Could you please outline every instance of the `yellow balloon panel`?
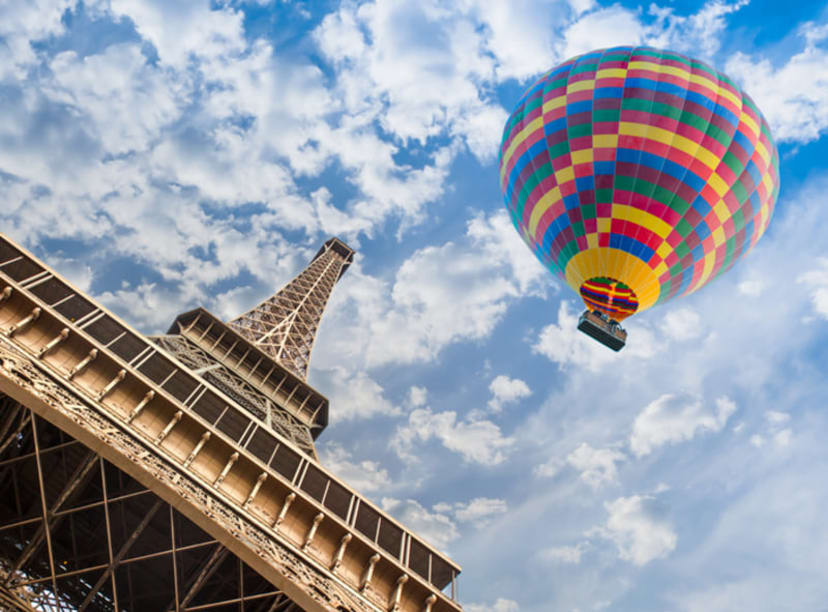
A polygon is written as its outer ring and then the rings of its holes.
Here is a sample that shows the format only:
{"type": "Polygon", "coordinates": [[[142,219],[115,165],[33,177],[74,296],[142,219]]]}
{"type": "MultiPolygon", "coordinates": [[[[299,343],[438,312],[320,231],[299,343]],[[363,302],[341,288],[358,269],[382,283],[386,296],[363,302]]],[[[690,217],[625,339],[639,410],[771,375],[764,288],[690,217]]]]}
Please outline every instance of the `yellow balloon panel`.
{"type": "Polygon", "coordinates": [[[565,270],[567,283],[577,294],[584,282],[597,277],[604,277],[623,280],[635,293],[639,300],[638,311],[646,310],[657,302],[660,292],[660,286],[658,278],[649,266],[636,257],[621,250],[609,247],[593,247],[576,254],[569,261],[565,270]]]}

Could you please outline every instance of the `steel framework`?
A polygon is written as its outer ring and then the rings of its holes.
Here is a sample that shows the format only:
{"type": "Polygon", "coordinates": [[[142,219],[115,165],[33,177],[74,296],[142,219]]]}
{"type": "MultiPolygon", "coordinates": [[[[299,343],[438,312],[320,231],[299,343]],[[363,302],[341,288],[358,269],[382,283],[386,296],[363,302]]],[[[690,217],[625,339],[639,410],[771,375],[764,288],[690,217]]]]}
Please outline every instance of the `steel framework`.
{"type": "Polygon", "coordinates": [[[302,379],[306,379],[312,349],[320,321],[334,286],[353,260],[353,251],[338,239],[332,238],[325,243],[305,270],[274,295],[229,323],[238,333],[254,343],[302,379]]]}
{"type": "MultiPolygon", "coordinates": [[[[0,610],[127,610],[138,612],[197,610],[345,612],[459,612],[454,585],[459,567],[332,475],[318,462],[312,442],[327,424],[328,400],[265,348],[201,308],[178,316],[168,335],[146,338],[77,290],[24,250],[0,235],[0,488],[0,610]]],[[[344,271],[351,253],[339,240],[330,240],[313,262],[341,257],[338,275],[344,271]]]]}
{"type": "Polygon", "coordinates": [[[312,431],[304,422],[287,411],[280,408],[279,404],[260,391],[232,369],[227,367],[185,337],[177,334],[153,337],[156,342],[203,378],[219,388],[243,406],[257,418],[265,422],[278,433],[291,441],[308,454],[315,454],[312,431]]]}
{"type": "Polygon", "coordinates": [[[4,419],[0,441],[0,487],[7,494],[0,498],[0,608],[85,611],[128,610],[247,610],[259,612],[284,612],[297,609],[286,594],[273,586],[212,537],[141,484],[67,434],[8,397],[0,396],[4,419]]]}

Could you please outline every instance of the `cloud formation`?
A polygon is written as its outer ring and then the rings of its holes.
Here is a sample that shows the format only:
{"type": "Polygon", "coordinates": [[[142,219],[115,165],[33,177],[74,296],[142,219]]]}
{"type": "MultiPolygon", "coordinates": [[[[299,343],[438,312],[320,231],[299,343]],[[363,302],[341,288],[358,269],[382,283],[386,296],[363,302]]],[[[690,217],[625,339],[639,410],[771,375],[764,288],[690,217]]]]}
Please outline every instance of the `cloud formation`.
{"type": "Polygon", "coordinates": [[[594,530],[592,535],[597,535],[612,541],[617,547],[619,558],[641,567],[656,559],[666,557],[675,549],[678,537],[670,524],[655,517],[646,507],[654,499],[649,496],[634,495],[629,497],[620,497],[604,504],[609,516],[605,525],[594,530]]]}
{"type": "Polygon", "coordinates": [[[339,443],[331,442],[321,447],[320,460],[324,465],[345,482],[356,490],[368,494],[379,492],[388,491],[392,485],[388,470],[382,467],[378,462],[366,459],[353,461],[351,452],[339,443]]]}
{"type": "Polygon", "coordinates": [[[438,358],[444,349],[455,343],[482,340],[489,336],[505,314],[509,305],[521,297],[542,295],[546,272],[516,236],[505,213],[499,211],[487,217],[477,215],[467,222],[465,234],[458,240],[417,249],[399,265],[391,284],[362,272],[359,266],[352,266],[335,293],[324,325],[337,328],[336,337],[325,341],[325,349],[316,352],[331,355],[339,362],[349,362],[358,367],[376,368],[384,365],[422,363],[438,358]]]}
{"type": "Polygon", "coordinates": [[[516,441],[512,437],[504,436],[499,426],[489,420],[481,419],[465,420],[459,419],[455,411],[434,412],[427,407],[413,410],[410,414],[406,424],[398,426],[390,444],[393,450],[402,458],[415,459],[418,453],[415,448],[435,438],[447,449],[457,453],[466,461],[488,466],[494,466],[506,460],[507,456],[516,441]]]}
{"type": "Polygon", "coordinates": [[[488,386],[492,396],[488,403],[489,409],[496,413],[501,411],[505,405],[514,403],[524,398],[531,396],[532,392],[528,386],[523,380],[502,375],[497,375],[488,386]]]}
{"type": "Polygon", "coordinates": [[[573,546],[560,546],[545,548],[538,553],[539,558],[557,563],[566,564],[577,564],[581,562],[581,558],[587,547],[586,543],[580,543],[573,546]]]}
{"type": "Polygon", "coordinates": [[[580,472],[581,479],[593,488],[597,489],[603,485],[616,483],[618,476],[617,464],[626,460],[626,455],[610,448],[596,449],[584,442],[567,456],[567,463],[580,472]]]}
{"type": "Polygon", "coordinates": [[[730,417],[736,410],[736,404],[726,396],[715,399],[715,409],[706,408],[703,401],[698,397],[666,394],[649,403],[635,419],[629,442],[631,451],[639,457],[649,454],[659,447],[692,439],[698,432],[706,430],[714,433],[721,431],[730,417]]]}
{"type": "Polygon", "coordinates": [[[774,135],[778,140],[805,143],[818,139],[828,126],[828,54],[823,45],[828,36],[828,24],[809,22],[800,27],[798,34],[803,43],[801,51],[788,57],[780,64],[767,57],[757,57],[738,51],[726,64],[727,73],[742,83],[769,121],[774,135]]]}

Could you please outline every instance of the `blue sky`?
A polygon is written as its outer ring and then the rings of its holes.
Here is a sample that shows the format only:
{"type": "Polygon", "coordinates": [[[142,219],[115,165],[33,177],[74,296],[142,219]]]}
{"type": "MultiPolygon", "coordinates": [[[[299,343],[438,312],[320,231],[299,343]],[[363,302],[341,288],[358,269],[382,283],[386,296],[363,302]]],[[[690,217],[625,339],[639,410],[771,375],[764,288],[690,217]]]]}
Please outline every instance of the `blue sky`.
{"type": "Polygon", "coordinates": [[[462,564],[461,599],[469,612],[823,610],[828,599],[828,542],[823,517],[828,501],[825,398],[828,327],[828,222],[823,215],[828,179],[828,9],[820,2],[723,1],[630,2],[513,0],[317,2],[266,1],[40,0],[0,3],[0,228],[146,333],[163,332],[176,314],[201,304],[228,319],[261,300],[300,270],[327,236],[339,235],[360,253],[335,293],[314,352],[309,381],[331,398],[331,425],[318,442],[326,464],[462,564]],[[617,356],[574,330],[580,303],[535,261],[507,220],[497,182],[496,153],[506,115],[533,77],[572,55],[598,47],[643,43],[674,49],[706,60],[741,83],[768,117],[780,148],[782,187],[774,219],[756,249],[727,275],[688,298],[662,305],[628,321],[629,345],[617,356]]]}

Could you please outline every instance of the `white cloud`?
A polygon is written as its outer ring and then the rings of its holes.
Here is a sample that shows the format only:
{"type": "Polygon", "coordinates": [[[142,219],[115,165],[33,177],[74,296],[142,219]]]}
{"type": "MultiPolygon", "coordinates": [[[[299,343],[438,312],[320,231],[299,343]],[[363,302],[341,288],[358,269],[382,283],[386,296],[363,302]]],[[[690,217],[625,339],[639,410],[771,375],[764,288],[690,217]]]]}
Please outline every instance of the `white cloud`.
{"type": "Polygon", "coordinates": [[[324,349],[317,352],[332,365],[347,362],[356,367],[373,368],[394,363],[403,364],[429,361],[437,357],[444,348],[454,343],[486,338],[502,318],[509,304],[524,295],[541,295],[547,273],[516,235],[504,212],[499,211],[489,217],[475,216],[468,222],[466,235],[462,239],[437,246],[426,246],[416,251],[400,265],[390,286],[383,280],[364,274],[358,264],[353,265],[335,292],[324,325],[337,330],[326,342],[324,349]]]}
{"type": "Polygon", "coordinates": [[[828,319],[828,257],[821,257],[817,259],[818,267],[812,269],[802,274],[797,278],[797,282],[807,287],[814,311],[823,318],[828,319]]]}
{"type": "Polygon", "coordinates": [[[503,462],[514,443],[514,439],[503,434],[497,425],[487,420],[458,420],[455,411],[433,413],[430,408],[418,408],[411,412],[407,423],[398,427],[391,441],[391,446],[400,457],[412,459],[414,446],[436,438],[448,449],[461,455],[465,461],[476,463],[486,466],[492,466],[503,462]]]}
{"type": "Polygon", "coordinates": [[[776,446],[784,447],[788,446],[791,442],[793,433],[791,429],[786,428],[779,431],[774,434],[774,442],[778,445],[776,446]]]}
{"type": "MultiPolygon", "coordinates": [[[[273,160],[271,125],[257,130],[268,118],[255,115],[247,132],[226,122],[238,119],[233,112],[283,111],[277,101],[307,92],[310,85],[299,80],[283,83],[286,91],[268,90],[268,76],[279,72],[270,47],[260,42],[247,46],[241,31],[241,13],[223,9],[211,11],[208,2],[183,7],[150,3],[102,2],[87,7],[103,27],[106,21],[128,16],[145,40],[115,43],[84,54],[69,49],[51,57],[46,50],[28,58],[40,62],[40,69],[28,72],[28,79],[4,83],[20,100],[0,117],[0,135],[8,145],[0,150],[0,167],[16,179],[3,194],[16,202],[1,211],[4,227],[18,239],[35,243],[43,236],[80,241],[91,268],[101,275],[111,260],[127,260],[154,269],[164,282],[137,278],[117,292],[109,287],[102,299],[131,297],[120,304],[118,311],[135,310],[138,324],[154,331],[167,325],[166,312],[199,302],[208,306],[213,294],[205,286],[247,272],[272,283],[274,269],[293,259],[280,241],[283,228],[315,230],[317,225],[311,205],[294,194],[290,172],[273,160]],[[239,220],[226,209],[260,199],[269,211],[239,220]],[[143,52],[147,39],[156,42],[162,62],[148,61],[143,52]],[[251,72],[263,77],[256,87],[242,87],[251,72]],[[239,99],[263,100],[262,107],[252,108],[239,103],[239,99]],[[209,73],[210,87],[202,87],[202,77],[209,73]],[[170,34],[183,19],[189,26],[170,34]],[[239,44],[250,53],[238,56],[239,44]],[[210,201],[212,210],[203,208],[204,200],[210,201]],[[165,308],[156,308],[157,299],[162,299],[165,308]]],[[[32,38],[63,33],[62,12],[70,3],[54,4],[24,18],[8,18],[22,27],[36,18],[44,21],[42,27],[28,30],[32,38]]],[[[305,105],[294,104],[293,116],[301,120],[320,96],[307,96],[305,105]]],[[[276,130],[285,142],[288,130],[276,130]]]]}
{"type": "Polygon", "coordinates": [[[494,275],[485,268],[486,261],[481,259],[479,250],[449,242],[439,247],[426,247],[418,251],[400,266],[392,291],[393,310],[373,324],[373,342],[369,349],[369,363],[378,365],[390,361],[422,361],[433,358],[444,346],[462,339],[479,339],[488,335],[505,312],[507,299],[518,297],[518,289],[506,275],[494,275]]]}
{"type": "Polygon", "coordinates": [[[726,72],[742,84],[768,119],[775,137],[781,141],[809,142],[818,138],[828,127],[828,54],[823,43],[828,37],[828,25],[809,22],[802,26],[799,33],[804,42],[804,49],[788,57],[782,65],[776,66],[769,58],[755,57],[739,52],[733,55],[726,64],[726,72]]]}
{"type": "Polygon", "coordinates": [[[451,126],[451,134],[463,140],[468,148],[483,161],[494,159],[499,150],[500,138],[493,136],[501,133],[508,118],[508,113],[499,106],[488,104],[479,104],[476,106],[468,109],[455,119],[451,126]]]}
{"type": "Polygon", "coordinates": [[[11,65],[4,63],[0,65],[0,78],[6,76],[3,72],[8,71],[14,78],[23,78],[29,67],[37,61],[37,55],[30,42],[44,39],[51,35],[56,36],[66,31],[61,18],[67,10],[73,10],[76,5],[76,0],[33,0],[25,2],[3,2],[0,6],[0,35],[2,42],[0,49],[8,49],[9,56],[0,58],[10,61],[11,65]]]}
{"type": "Polygon", "coordinates": [[[736,12],[748,4],[750,0],[708,0],[697,13],[687,16],[676,15],[671,7],[660,7],[655,4],[650,5],[649,12],[657,18],[655,24],[648,28],[647,43],[654,46],[671,49],[710,61],[720,47],[723,33],[727,25],[725,17],[736,12]]]}
{"type": "Polygon", "coordinates": [[[134,287],[128,287],[101,293],[96,297],[100,302],[111,309],[125,313],[125,318],[137,327],[152,329],[159,329],[169,325],[178,313],[178,296],[161,287],[154,283],[143,283],[134,287]]]}
{"type": "Polygon", "coordinates": [[[766,288],[766,283],[761,279],[747,279],[738,284],[737,289],[742,294],[751,297],[758,297],[763,293],[766,288]]]}
{"type": "Polygon", "coordinates": [[[383,510],[389,513],[415,533],[439,549],[445,551],[448,545],[458,538],[460,534],[455,524],[447,515],[437,512],[430,512],[418,502],[412,499],[400,500],[388,497],[381,500],[381,506],[383,510]]]}
{"type": "Polygon", "coordinates": [[[403,219],[396,233],[398,240],[405,229],[424,220],[426,205],[437,200],[444,193],[444,184],[455,152],[452,146],[436,149],[430,156],[429,162],[419,169],[406,164],[397,164],[393,156],[400,151],[399,147],[381,138],[373,123],[375,117],[344,115],[341,126],[331,131],[322,125],[317,126],[318,132],[313,139],[321,150],[341,163],[347,172],[349,179],[360,191],[360,196],[348,204],[348,212],[350,216],[369,220],[372,229],[392,215],[398,215],[403,219]]]}
{"type": "Polygon", "coordinates": [[[696,397],[664,394],[645,407],[635,420],[630,438],[630,447],[633,453],[639,457],[649,454],[659,446],[690,440],[699,432],[705,430],[715,432],[721,431],[728,419],[736,410],[736,404],[727,397],[721,397],[715,400],[716,410],[706,408],[702,400],[696,397]]]}
{"type": "Polygon", "coordinates": [[[605,525],[592,530],[590,535],[597,535],[612,541],[617,546],[620,559],[630,561],[635,565],[642,566],[656,559],[665,557],[676,548],[677,536],[670,524],[653,516],[644,506],[653,498],[649,496],[634,495],[629,497],[620,497],[613,501],[604,504],[609,516],[605,525]]]}
{"type": "Polygon", "coordinates": [[[767,421],[771,424],[777,425],[788,422],[790,419],[790,413],[774,410],[769,410],[765,412],[765,417],[767,421]]]}
{"type": "Polygon", "coordinates": [[[475,0],[467,3],[482,27],[484,37],[483,46],[495,59],[494,70],[499,82],[511,78],[522,81],[551,68],[557,58],[557,34],[561,24],[567,22],[568,10],[562,3],[554,0],[514,0],[507,3],[489,0],[475,0]]]}
{"type": "Polygon", "coordinates": [[[497,598],[493,603],[479,604],[481,603],[464,603],[462,608],[468,612],[519,612],[520,609],[518,603],[513,600],[501,598],[497,598]]]}
{"type": "Polygon", "coordinates": [[[337,83],[348,110],[353,114],[369,111],[379,119],[384,129],[402,141],[415,140],[425,143],[428,138],[447,133],[455,134],[466,142],[473,153],[488,160],[496,153],[501,127],[507,115],[504,110],[481,95],[480,84],[491,80],[494,75],[494,59],[483,52],[484,41],[478,24],[462,13],[447,10],[435,2],[400,2],[368,2],[358,6],[346,4],[323,20],[316,32],[316,38],[322,51],[339,69],[337,83]]]}
{"type": "Polygon", "coordinates": [[[363,419],[375,417],[382,415],[389,416],[395,416],[401,413],[400,409],[384,397],[384,388],[363,371],[355,371],[344,366],[323,370],[315,370],[314,382],[331,398],[330,421],[344,421],[354,419],[363,419]]]}
{"type": "Polygon", "coordinates": [[[243,13],[227,7],[214,8],[208,0],[172,3],[161,0],[109,0],[109,6],[113,16],[130,18],[140,35],[153,44],[162,62],[181,68],[194,59],[209,59],[223,55],[241,53],[246,46],[243,29],[243,13]]]}
{"type": "Polygon", "coordinates": [[[488,407],[495,412],[500,412],[504,406],[518,401],[521,399],[531,396],[532,393],[525,381],[516,378],[512,379],[504,375],[499,375],[492,380],[489,386],[492,397],[488,403],[488,407]]]}
{"type": "Polygon", "coordinates": [[[625,45],[647,44],[654,47],[671,49],[710,61],[719,49],[722,35],[727,26],[726,17],[747,5],[748,0],[729,2],[721,0],[709,0],[695,13],[688,15],[678,15],[673,8],[650,4],[647,12],[655,21],[651,23],[645,23],[639,10],[631,10],[616,4],[608,7],[598,7],[590,0],[579,0],[571,2],[578,18],[568,22],[562,34],[563,42],[560,60],[596,49],[625,45]]]}
{"type": "Polygon", "coordinates": [[[616,5],[585,14],[572,24],[565,32],[565,45],[563,55],[567,58],[596,49],[624,45],[636,45],[642,42],[645,32],[645,28],[636,13],[619,6],[616,5]]]}
{"type": "Polygon", "coordinates": [[[540,559],[557,563],[570,564],[576,565],[580,563],[583,553],[586,551],[588,544],[584,542],[573,546],[563,546],[551,547],[543,549],[537,554],[540,559]]]}
{"type": "Polygon", "coordinates": [[[322,446],[320,454],[320,462],[338,476],[351,487],[360,492],[369,493],[387,491],[392,484],[388,471],[377,462],[368,460],[354,461],[350,452],[339,444],[332,442],[322,446]]]}
{"type": "Polygon", "coordinates": [[[427,400],[427,388],[415,385],[410,387],[409,391],[408,402],[412,407],[421,407],[425,405],[427,400]]]}
{"type": "MultiPolygon", "coordinates": [[[[401,265],[391,291],[393,307],[382,319],[376,320],[372,326],[372,341],[368,351],[368,364],[377,365],[391,361],[409,362],[432,359],[447,345],[460,340],[473,340],[486,338],[505,313],[508,302],[530,291],[539,274],[528,280],[514,278],[515,262],[503,258],[500,247],[507,240],[505,232],[514,233],[504,222],[505,214],[499,213],[486,220],[474,219],[469,225],[468,240],[463,243],[449,242],[441,246],[430,246],[419,250],[401,265]]],[[[533,269],[541,270],[539,265],[533,269]]]]}
{"type": "Polygon", "coordinates": [[[486,526],[497,516],[506,513],[508,508],[507,502],[503,499],[493,498],[477,497],[466,503],[455,504],[454,509],[454,516],[458,521],[463,522],[472,523],[475,527],[480,528],[486,526]]]}
{"type": "Polygon", "coordinates": [[[755,448],[762,448],[768,440],[772,441],[776,447],[781,448],[789,446],[793,438],[793,433],[792,429],[785,426],[790,422],[791,418],[790,413],[776,410],[768,410],[764,412],[765,422],[765,426],[762,433],[755,433],[750,437],[749,441],[755,448]]]}
{"type": "MultiPolygon", "coordinates": [[[[397,161],[401,140],[391,142],[379,123],[408,122],[411,96],[401,96],[398,107],[383,109],[382,94],[362,109],[338,98],[341,92],[311,60],[282,59],[264,39],[245,39],[241,9],[202,2],[179,4],[114,0],[86,4],[93,19],[133,24],[141,41],[118,42],[90,52],[35,53],[30,42],[65,32],[62,16],[74,2],[39,2],[1,8],[4,66],[32,66],[40,62],[40,70],[0,74],[9,79],[17,99],[0,118],[0,135],[7,144],[0,153],[0,167],[17,181],[5,188],[4,228],[20,240],[72,236],[87,242],[96,241],[94,252],[102,261],[125,256],[163,272],[167,299],[178,303],[207,302],[214,294],[204,286],[249,271],[263,282],[272,279],[269,252],[287,228],[314,236],[323,231],[355,240],[360,234],[371,235],[392,215],[400,220],[398,233],[425,218],[425,206],[441,197],[450,164],[464,138],[480,155],[493,155],[506,112],[484,98],[481,78],[493,74],[491,57],[472,68],[470,50],[477,49],[475,27],[466,27],[467,39],[454,35],[455,22],[428,8],[422,18],[438,29],[449,28],[449,50],[463,61],[446,61],[463,86],[436,91],[418,84],[414,87],[428,96],[418,108],[437,117],[440,133],[453,135],[451,143],[428,152],[424,163],[414,166],[397,161]],[[327,189],[317,189],[310,197],[299,195],[296,176],[314,176],[333,165],[356,188],[350,200],[335,199],[327,189]],[[459,98],[447,101],[451,117],[435,107],[448,90],[459,98]],[[235,208],[259,202],[264,210],[236,215],[235,208]],[[188,254],[190,249],[214,253],[215,261],[188,254]],[[158,61],[148,59],[148,42],[158,51],[158,61]]],[[[394,36],[403,25],[393,23],[397,11],[419,13],[417,6],[397,9],[384,5],[374,10],[363,6],[359,29],[370,25],[386,35],[366,39],[356,32],[377,62],[389,92],[404,72],[388,66],[408,55],[427,74],[435,67],[417,54],[432,53],[430,44],[408,43],[394,36]]],[[[353,68],[353,84],[365,91],[362,66],[353,68]]],[[[348,56],[363,52],[343,40],[348,56]]],[[[344,71],[333,76],[335,84],[349,81],[344,71]]],[[[347,7],[336,15],[348,17],[347,7]]]]}
{"type": "Polygon", "coordinates": [[[565,464],[564,461],[556,457],[552,457],[545,462],[538,465],[534,468],[534,474],[539,477],[548,477],[550,478],[558,474],[565,464]]]}
{"type": "Polygon", "coordinates": [[[66,258],[57,253],[49,253],[43,258],[46,263],[54,269],[60,269],[62,275],[66,278],[76,287],[82,291],[89,293],[94,273],[90,265],[82,259],[72,257],[66,258]]]}
{"type": "Polygon", "coordinates": [[[609,448],[596,449],[584,442],[567,456],[567,461],[571,466],[580,471],[580,478],[592,487],[597,489],[603,485],[616,483],[618,474],[617,463],[624,461],[626,457],[623,453],[609,448]]]}
{"type": "Polygon", "coordinates": [[[467,235],[471,244],[478,250],[481,258],[481,269],[485,269],[487,274],[492,274],[496,270],[514,281],[520,295],[544,296],[546,287],[550,284],[550,276],[548,272],[522,241],[504,210],[500,210],[488,216],[476,215],[468,222],[467,235]]]}
{"type": "Polygon", "coordinates": [[[758,434],[753,434],[749,440],[750,444],[757,448],[761,448],[764,444],[765,440],[762,436],[758,434]]]}
{"type": "Polygon", "coordinates": [[[688,308],[681,308],[667,312],[660,321],[659,326],[666,337],[678,341],[684,341],[696,338],[700,336],[702,332],[702,328],[701,319],[696,312],[688,308]]]}
{"type": "Polygon", "coordinates": [[[504,298],[516,296],[516,292],[508,280],[502,277],[488,281],[477,266],[479,262],[472,252],[452,243],[448,243],[440,247],[427,247],[417,252],[400,267],[392,292],[394,307],[385,319],[377,322],[375,329],[375,342],[371,348],[370,361],[377,364],[392,360],[409,361],[422,361],[434,358],[444,346],[462,339],[479,339],[488,335],[505,311],[504,298]]]}
{"type": "Polygon", "coordinates": [[[678,15],[672,7],[663,7],[653,3],[648,8],[649,15],[655,18],[654,23],[646,23],[642,20],[641,11],[631,10],[618,5],[595,8],[591,0],[581,0],[572,3],[579,16],[566,27],[563,33],[564,42],[563,57],[570,57],[596,49],[625,45],[645,44],[686,53],[694,57],[700,57],[709,61],[719,49],[721,37],[727,25],[725,18],[746,5],[748,0],[729,2],[721,0],[709,0],[696,13],[688,15],[678,15]]]}
{"type": "Polygon", "coordinates": [[[596,4],[595,0],[568,0],[569,4],[575,12],[578,15],[594,8],[596,4]]]}
{"type": "Polygon", "coordinates": [[[46,91],[53,101],[70,105],[92,135],[101,142],[104,152],[115,155],[148,149],[160,131],[179,118],[183,107],[189,100],[188,92],[177,83],[173,74],[160,70],[148,64],[138,43],[125,43],[108,46],[103,53],[80,58],[74,51],[65,51],[54,57],[49,66],[55,80],[46,91]]]}

